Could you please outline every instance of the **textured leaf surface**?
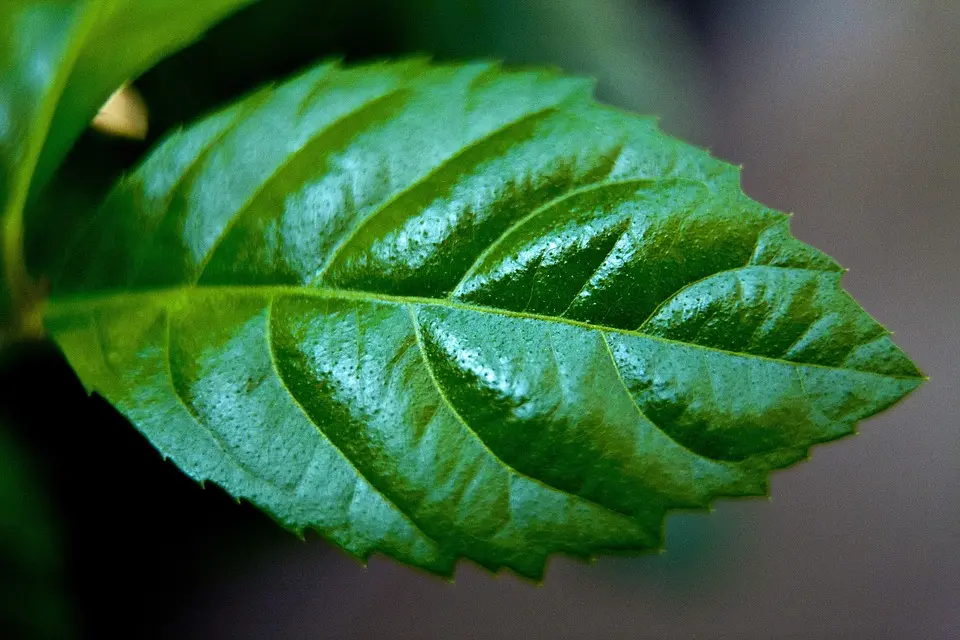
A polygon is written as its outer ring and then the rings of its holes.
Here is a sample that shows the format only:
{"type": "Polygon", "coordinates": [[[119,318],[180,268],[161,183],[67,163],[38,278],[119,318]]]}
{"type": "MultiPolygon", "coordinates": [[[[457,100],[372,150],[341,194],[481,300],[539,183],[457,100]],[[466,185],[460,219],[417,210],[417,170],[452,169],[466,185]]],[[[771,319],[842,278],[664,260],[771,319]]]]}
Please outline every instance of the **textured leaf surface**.
{"type": "Polygon", "coordinates": [[[0,207],[4,232],[0,254],[6,263],[7,286],[0,287],[0,330],[12,320],[11,290],[16,298],[28,297],[20,253],[22,237],[22,211],[29,192],[44,185],[78,136],[109,95],[125,81],[136,77],[164,56],[192,41],[216,20],[252,0],[206,0],[186,7],[180,0],[3,0],[0,4],[0,138],[0,207]]]}
{"type": "Polygon", "coordinates": [[[345,70],[328,63],[259,93],[167,139],[138,170],[120,182],[56,268],[47,325],[86,385],[111,400],[161,451],[197,480],[211,480],[258,505],[292,530],[315,529],[359,557],[378,551],[445,575],[459,557],[537,578],[553,551],[579,556],[659,547],[667,509],[707,507],[716,497],[764,494],[769,471],[803,459],[811,445],[850,434],[856,421],[889,406],[918,385],[921,376],[884,330],[839,288],[841,270],[831,259],[789,236],[787,218],[744,197],[736,169],[659,133],[653,122],[592,103],[589,84],[543,72],[505,73],[494,65],[431,66],[417,60],[345,70]]]}

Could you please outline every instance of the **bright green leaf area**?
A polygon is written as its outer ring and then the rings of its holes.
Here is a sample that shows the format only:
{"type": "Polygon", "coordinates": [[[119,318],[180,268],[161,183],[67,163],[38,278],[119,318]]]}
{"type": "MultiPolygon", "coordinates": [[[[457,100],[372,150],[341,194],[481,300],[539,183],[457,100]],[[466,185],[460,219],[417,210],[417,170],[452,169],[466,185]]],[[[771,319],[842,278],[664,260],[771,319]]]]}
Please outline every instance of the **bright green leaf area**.
{"type": "Polygon", "coordinates": [[[195,39],[215,21],[252,0],[206,0],[192,4],[187,12],[181,0],[3,0],[0,4],[0,192],[3,238],[0,251],[6,277],[0,291],[0,343],[4,332],[18,331],[15,304],[28,304],[32,293],[22,266],[23,209],[29,194],[43,188],[74,142],[110,94],[124,82],[134,78],[167,55],[195,39]]]}
{"type": "Polygon", "coordinates": [[[451,574],[458,557],[539,579],[550,553],[578,556],[659,548],[668,509],[706,507],[719,496],[763,495],[770,470],[804,459],[812,445],[853,433],[855,422],[893,404],[921,382],[921,375],[880,326],[839,287],[842,271],[832,259],[790,237],[787,217],[744,196],[737,169],[660,133],[654,123],[592,102],[590,83],[542,71],[504,72],[495,64],[437,65],[411,60],[349,69],[325,63],[172,135],[113,190],[84,232],[69,240],[62,265],[48,265],[54,284],[46,324],[87,387],[105,396],[186,473],[254,503],[294,532],[312,528],[358,557],[379,552],[440,574],[451,574]]]}

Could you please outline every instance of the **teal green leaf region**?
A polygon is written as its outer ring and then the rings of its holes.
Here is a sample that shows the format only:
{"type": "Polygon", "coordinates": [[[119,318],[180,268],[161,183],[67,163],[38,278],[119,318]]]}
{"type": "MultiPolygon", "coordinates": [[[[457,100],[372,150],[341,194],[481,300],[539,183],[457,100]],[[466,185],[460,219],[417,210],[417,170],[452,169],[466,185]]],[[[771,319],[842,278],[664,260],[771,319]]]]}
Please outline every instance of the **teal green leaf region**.
{"type": "Polygon", "coordinates": [[[76,3],[34,3],[7,1],[0,4],[0,21],[4,26],[0,34],[0,231],[0,262],[3,266],[4,277],[0,283],[0,345],[6,344],[20,329],[20,311],[17,307],[18,298],[26,298],[26,285],[22,280],[18,251],[20,214],[30,185],[33,169],[41,150],[47,124],[52,113],[55,96],[63,82],[61,69],[70,57],[70,42],[83,27],[81,6],[76,3]]]}
{"type": "Polygon", "coordinates": [[[459,558],[539,579],[554,552],[584,558],[602,553],[651,551],[662,546],[664,517],[672,509],[705,509],[719,497],[765,495],[769,472],[806,458],[812,445],[851,434],[857,422],[893,404],[921,383],[922,376],[881,327],[842,290],[836,262],[790,236],[787,217],[744,196],[737,169],[660,132],[652,119],[629,115],[593,102],[590,83],[545,71],[506,71],[492,63],[438,65],[408,60],[349,68],[324,63],[173,134],[111,192],[86,229],[64,245],[62,264],[47,266],[53,289],[45,323],[88,388],[107,397],[157,448],[197,481],[211,481],[258,506],[292,531],[315,530],[361,559],[378,552],[442,575],[451,575],[459,558]]]}

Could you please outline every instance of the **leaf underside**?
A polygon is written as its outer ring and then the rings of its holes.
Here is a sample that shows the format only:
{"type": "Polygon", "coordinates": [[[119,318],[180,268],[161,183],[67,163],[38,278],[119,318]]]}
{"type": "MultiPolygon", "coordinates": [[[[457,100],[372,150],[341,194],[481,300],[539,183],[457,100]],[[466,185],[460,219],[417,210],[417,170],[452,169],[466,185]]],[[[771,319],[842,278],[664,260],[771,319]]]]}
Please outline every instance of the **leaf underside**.
{"type": "Polygon", "coordinates": [[[589,83],[543,71],[505,72],[494,64],[436,65],[412,60],[347,69],[325,63],[172,135],[113,190],[87,228],[62,249],[63,263],[47,266],[54,286],[46,324],[87,387],[102,394],[187,474],[251,501],[294,532],[312,528],[359,558],[378,552],[446,576],[460,557],[539,579],[552,552],[581,556],[659,548],[667,510],[706,507],[719,496],[763,495],[770,471],[804,459],[812,445],[853,433],[855,422],[891,405],[922,382],[921,375],[880,326],[840,288],[841,268],[830,258],[789,236],[787,216],[750,201],[739,189],[739,170],[658,132],[654,122],[593,103],[589,83]]]}

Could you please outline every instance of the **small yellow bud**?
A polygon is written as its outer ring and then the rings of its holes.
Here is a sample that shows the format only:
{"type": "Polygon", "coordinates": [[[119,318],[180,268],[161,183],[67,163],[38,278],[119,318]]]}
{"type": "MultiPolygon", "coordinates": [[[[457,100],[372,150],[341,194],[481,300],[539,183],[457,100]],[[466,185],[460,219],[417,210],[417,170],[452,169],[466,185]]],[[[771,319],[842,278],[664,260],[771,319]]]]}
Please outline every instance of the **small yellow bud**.
{"type": "Polygon", "coordinates": [[[145,139],[148,129],[148,114],[146,105],[142,96],[132,85],[124,84],[112,94],[101,108],[91,123],[93,128],[105,134],[120,137],[138,140],[145,139]]]}

